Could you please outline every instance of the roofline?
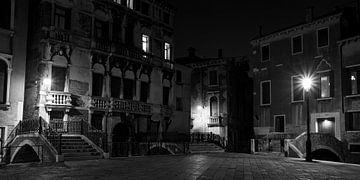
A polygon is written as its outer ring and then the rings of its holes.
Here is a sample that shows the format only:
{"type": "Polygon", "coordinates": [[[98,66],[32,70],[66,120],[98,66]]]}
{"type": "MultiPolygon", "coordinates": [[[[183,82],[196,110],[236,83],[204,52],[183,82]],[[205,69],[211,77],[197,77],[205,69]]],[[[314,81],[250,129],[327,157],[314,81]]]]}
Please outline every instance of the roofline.
{"type": "Polygon", "coordinates": [[[316,25],[317,24],[323,24],[323,23],[331,21],[338,18],[343,14],[342,12],[338,12],[338,13],[324,17],[316,19],[316,20],[306,23],[302,23],[297,25],[291,26],[288,28],[283,29],[281,30],[275,31],[264,36],[257,38],[254,39],[250,41],[250,44],[254,46],[257,44],[261,43],[263,41],[270,39],[286,34],[296,31],[300,29],[303,29],[307,27],[316,25]]]}
{"type": "Polygon", "coordinates": [[[337,41],[337,43],[342,44],[347,44],[352,42],[355,41],[355,42],[359,40],[360,39],[360,35],[358,35],[345,39],[337,41]]]}

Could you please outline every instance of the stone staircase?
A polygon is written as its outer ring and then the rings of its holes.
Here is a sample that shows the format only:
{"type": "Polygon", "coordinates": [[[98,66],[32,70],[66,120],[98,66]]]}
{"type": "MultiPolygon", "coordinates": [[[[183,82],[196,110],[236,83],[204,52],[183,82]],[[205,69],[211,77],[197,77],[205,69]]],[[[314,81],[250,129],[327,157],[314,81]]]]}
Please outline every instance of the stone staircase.
{"type": "Polygon", "coordinates": [[[224,152],[224,149],[217,145],[213,143],[207,142],[201,142],[197,143],[190,143],[189,149],[190,151],[190,153],[203,153],[220,152],[224,152]]]}
{"type": "Polygon", "coordinates": [[[82,136],[78,135],[64,135],[63,134],[62,139],[61,151],[65,161],[80,160],[100,159],[103,158],[102,154],[96,149],[86,140],[84,140],[82,136]]]}

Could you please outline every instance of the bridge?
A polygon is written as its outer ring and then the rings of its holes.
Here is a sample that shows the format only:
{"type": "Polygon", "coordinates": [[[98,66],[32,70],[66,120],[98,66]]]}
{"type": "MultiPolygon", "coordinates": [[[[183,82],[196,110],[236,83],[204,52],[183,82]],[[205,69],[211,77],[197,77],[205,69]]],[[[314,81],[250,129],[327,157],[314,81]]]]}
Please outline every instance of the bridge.
{"type": "MultiPolygon", "coordinates": [[[[318,159],[335,161],[346,162],[347,156],[348,158],[349,153],[345,144],[333,136],[329,134],[323,133],[310,133],[311,147],[312,156],[314,159],[318,159]]],[[[288,140],[285,146],[285,151],[289,157],[295,157],[306,158],[306,146],[307,134],[308,133],[304,132],[294,139],[288,140]]]]}

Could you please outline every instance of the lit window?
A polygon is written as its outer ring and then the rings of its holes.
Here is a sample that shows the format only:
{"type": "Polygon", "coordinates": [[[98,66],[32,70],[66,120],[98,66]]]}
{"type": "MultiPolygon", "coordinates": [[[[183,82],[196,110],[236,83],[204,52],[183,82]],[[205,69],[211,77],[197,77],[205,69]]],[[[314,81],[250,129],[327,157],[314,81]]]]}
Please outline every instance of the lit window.
{"type": "Polygon", "coordinates": [[[333,86],[333,82],[332,73],[330,70],[329,72],[321,73],[319,75],[319,98],[333,97],[332,96],[333,86]]]}
{"type": "Polygon", "coordinates": [[[346,94],[352,94],[352,95],[356,94],[360,94],[360,69],[358,68],[352,68],[354,69],[349,69],[347,70],[348,74],[346,83],[348,83],[348,87],[346,88],[350,88],[350,91],[346,94]]]}
{"type": "Polygon", "coordinates": [[[213,70],[209,72],[210,76],[209,74],[209,85],[217,85],[218,84],[217,71],[215,70],[213,70]]]}
{"type": "Polygon", "coordinates": [[[299,35],[292,38],[292,54],[297,54],[302,53],[303,50],[302,47],[303,49],[302,45],[303,47],[302,42],[302,35],[299,35]]]}
{"type": "Polygon", "coordinates": [[[4,104],[6,103],[7,87],[7,80],[8,70],[7,65],[4,61],[0,59],[0,104],[4,104]]]}
{"type": "Polygon", "coordinates": [[[271,81],[263,81],[261,82],[260,83],[260,96],[261,94],[260,101],[260,105],[270,105],[271,103],[271,81]]]}
{"type": "Polygon", "coordinates": [[[128,8],[133,9],[133,0],[127,0],[127,6],[128,8]]]}
{"type": "Polygon", "coordinates": [[[319,29],[317,32],[317,37],[318,47],[324,47],[328,45],[329,41],[328,32],[328,28],[322,28],[324,29],[319,29]]]}
{"type": "Polygon", "coordinates": [[[292,76],[292,80],[291,78],[292,84],[292,100],[293,102],[300,101],[304,100],[304,90],[301,84],[301,76],[292,76]]]}
{"type": "Polygon", "coordinates": [[[171,60],[171,49],[170,44],[165,42],[164,45],[164,59],[169,60],[171,60]]]}
{"type": "Polygon", "coordinates": [[[270,46],[268,45],[263,45],[261,48],[261,61],[266,61],[270,60],[270,46]]]}
{"type": "Polygon", "coordinates": [[[150,43],[149,36],[144,34],[142,36],[142,48],[144,52],[149,53],[149,52],[150,46],[149,48],[150,43]]]}

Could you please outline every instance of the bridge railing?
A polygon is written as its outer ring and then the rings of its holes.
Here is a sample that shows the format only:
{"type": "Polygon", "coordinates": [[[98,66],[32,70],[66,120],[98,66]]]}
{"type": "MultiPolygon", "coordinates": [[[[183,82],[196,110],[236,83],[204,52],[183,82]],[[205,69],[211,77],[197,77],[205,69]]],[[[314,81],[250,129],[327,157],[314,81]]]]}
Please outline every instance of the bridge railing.
{"type": "Polygon", "coordinates": [[[190,138],[190,142],[192,143],[209,142],[214,143],[224,148],[226,147],[226,141],[224,137],[220,137],[222,136],[209,132],[211,133],[197,132],[193,132],[195,133],[191,133],[190,138]]]}

